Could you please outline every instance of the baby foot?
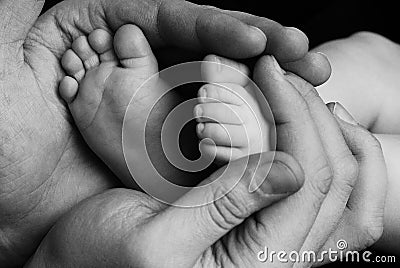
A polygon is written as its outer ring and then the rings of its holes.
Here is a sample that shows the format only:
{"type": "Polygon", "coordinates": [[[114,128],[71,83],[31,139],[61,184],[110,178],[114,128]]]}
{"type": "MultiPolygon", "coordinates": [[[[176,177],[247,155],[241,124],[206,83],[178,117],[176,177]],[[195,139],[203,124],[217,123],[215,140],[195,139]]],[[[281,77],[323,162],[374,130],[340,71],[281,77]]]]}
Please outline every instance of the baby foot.
{"type": "Polygon", "coordinates": [[[135,102],[138,116],[142,108],[155,102],[153,98],[159,98],[157,92],[143,90],[137,91],[144,81],[154,74],[158,72],[157,62],[145,37],[140,29],[133,25],[125,25],[118,30],[113,38],[107,31],[98,29],[86,36],[81,36],[73,42],[72,48],[65,53],[62,59],[62,65],[67,75],[61,82],[59,88],[60,95],[67,103],[77,126],[85,140],[91,148],[120,178],[128,187],[137,188],[130,175],[129,171],[126,166],[122,148],[122,126],[126,110],[133,95],[137,92],[138,106],[135,102]]]}
{"type": "Polygon", "coordinates": [[[204,61],[210,62],[221,63],[221,65],[203,63],[202,70],[203,79],[209,83],[204,86],[199,90],[198,95],[199,104],[195,107],[194,112],[198,122],[197,129],[198,137],[204,141],[200,143],[201,151],[211,157],[215,156],[217,162],[223,163],[241,158],[245,156],[266,151],[270,149],[269,134],[270,129],[261,109],[247,77],[249,71],[246,66],[227,59],[215,56],[207,56],[204,61]],[[235,69],[239,70],[244,75],[240,75],[235,69]]]}

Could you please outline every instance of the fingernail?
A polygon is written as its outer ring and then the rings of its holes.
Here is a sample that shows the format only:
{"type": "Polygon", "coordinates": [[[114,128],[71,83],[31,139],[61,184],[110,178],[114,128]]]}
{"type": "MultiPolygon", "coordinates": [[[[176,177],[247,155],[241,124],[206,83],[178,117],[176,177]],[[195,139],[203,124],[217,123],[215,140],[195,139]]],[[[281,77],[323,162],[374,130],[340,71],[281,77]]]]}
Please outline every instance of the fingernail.
{"type": "Polygon", "coordinates": [[[282,162],[280,166],[282,170],[279,171],[281,174],[283,169],[284,171],[285,169],[285,174],[291,174],[284,179],[283,180],[281,176],[272,174],[272,172],[270,172],[270,173],[267,179],[268,179],[271,186],[272,192],[274,194],[289,194],[298,191],[301,186],[299,183],[295,174],[288,166],[283,163],[282,162]]]}
{"type": "Polygon", "coordinates": [[[256,31],[258,33],[256,34],[261,34],[261,35],[265,41],[266,43],[267,41],[267,36],[265,34],[260,28],[250,25],[250,28],[256,31]]]}
{"type": "Polygon", "coordinates": [[[274,56],[271,56],[273,63],[273,64],[275,68],[282,76],[285,75],[285,71],[282,69],[277,61],[274,56]]]}
{"type": "Polygon", "coordinates": [[[321,55],[328,59],[330,58],[325,54],[326,53],[321,52],[314,52],[321,55]]]}
{"type": "Polygon", "coordinates": [[[286,27],[285,26],[286,30],[294,32],[297,34],[299,34],[303,36],[307,43],[308,44],[309,44],[309,40],[307,36],[304,32],[299,29],[295,27],[286,27]]]}
{"type": "Polygon", "coordinates": [[[343,105],[342,105],[338,102],[336,102],[333,107],[331,112],[342,120],[348,123],[353,125],[357,125],[359,124],[349,112],[345,109],[343,105]]]}
{"type": "Polygon", "coordinates": [[[329,102],[331,103],[327,103],[326,105],[328,109],[329,109],[332,114],[334,114],[336,103],[337,102],[329,102]]]}
{"type": "Polygon", "coordinates": [[[332,68],[331,65],[332,66],[331,62],[329,58],[325,53],[321,52],[312,52],[318,54],[319,54],[325,58],[328,62],[330,66],[330,68],[332,68]]]}
{"type": "MultiPolygon", "coordinates": [[[[260,188],[262,187],[262,189],[263,193],[270,194],[270,188],[267,184],[267,187],[263,187],[261,186],[266,182],[269,171],[270,171],[271,166],[271,162],[269,161],[265,163],[261,163],[256,167],[257,169],[255,173],[254,171],[254,176],[251,180],[248,189],[250,193],[252,193],[256,191],[260,188]]],[[[259,161],[261,160],[260,158],[259,161]]]]}
{"type": "Polygon", "coordinates": [[[259,189],[266,195],[276,195],[289,194],[293,193],[297,191],[301,188],[301,183],[299,183],[295,174],[288,166],[281,162],[279,162],[279,168],[276,168],[278,163],[276,160],[274,163],[275,168],[271,168],[271,163],[264,165],[260,166],[261,171],[257,173],[250,183],[249,188],[249,192],[252,193],[259,189]],[[282,174],[286,174],[285,179],[283,179],[282,174]]]}

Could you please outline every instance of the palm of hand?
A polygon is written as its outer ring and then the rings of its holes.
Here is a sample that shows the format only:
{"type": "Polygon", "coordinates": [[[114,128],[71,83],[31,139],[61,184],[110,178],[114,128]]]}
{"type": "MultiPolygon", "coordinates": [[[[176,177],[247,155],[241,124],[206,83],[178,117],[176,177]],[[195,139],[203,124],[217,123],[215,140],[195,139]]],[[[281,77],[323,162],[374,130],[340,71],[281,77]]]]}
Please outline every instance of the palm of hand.
{"type": "MultiPolygon", "coordinates": [[[[30,256],[42,237],[60,216],[82,199],[112,187],[114,178],[87,147],[74,127],[68,111],[57,95],[58,81],[63,74],[59,62],[60,53],[65,50],[60,39],[53,39],[61,35],[61,31],[57,28],[53,16],[43,15],[32,28],[17,55],[8,58],[0,82],[3,95],[0,101],[2,126],[1,137],[0,174],[0,253],[0,261],[13,257],[22,260],[30,256]],[[7,236],[1,232],[7,230],[7,236]]],[[[20,41],[11,40],[7,46],[21,45],[20,41]]]]}
{"type": "MultiPolygon", "coordinates": [[[[11,0],[1,2],[0,13],[12,14],[13,18],[7,21],[4,32],[11,32],[10,36],[0,36],[0,59],[4,61],[0,69],[0,83],[4,97],[0,99],[1,119],[8,128],[1,131],[0,180],[0,264],[5,263],[10,264],[10,260],[14,260],[15,264],[23,264],[36,248],[41,239],[59,217],[81,200],[112,187],[114,183],[109,172],[84,144],[73,124],[67,110],[58,97],[57,92],[58,83],[63,73],[60,67],[59,60],[63,52],[70,47],[72,40],[97,28],[108,28],[104,20],[104,10],[99,6],[106,1],[73,0],[62,2],[57,8],[44,15],[37,21],[28,34],[19,32],[12,33],[16,27],[13,23],[21,24],[21,18],[25,18],[24,24],[31,25],[36,15],[26,18],[26,14],[13,14],[16,10],[25,11],[19,6],[10,4],[11,0]]],[[[260,226],[253,216],[202,254],[197,264],[207,266],[222,263],[228,265],[251,261],[243,259],[248,249],[253,257],[254,246],[263,242],[253,240],[254,234],[260,226]],[[239,256],[234,261],[226,256],[239,256]]],[[[125,209],[117,206],[108,198],[102,205],[100,218],[89,218],[82,207],[76,209],[85,216],[79,218],[92,224],[97,220],[113,216],[107,228],[114,228],[121,218],[128,223],[134,209],[136,217],[141,217],[136,222],[141,223],[146,216],[160,210],[160,204],[152,200],[146,201],[140,193],[129,191],[130,198],[144,204],[142,209],[137,208],[125,209]],[[148,207],[152,209],[149,214],[148,207]]],[[[148,21],[155,18],[157,12],[156,1],[143,2],[146,9],[136,8],[137,1],[121,1],[119,6],[128,5],[132,10],[147,11],[132,22],[154,30],[154,26],[148,21]]],[[[43,1],[30,0],[17,4],[26,5],[26,13],[32,13],[32,8],[38,12],[43,1]]],[[[114,16],[114,21],[109,28],[114,30],[125,21],[119,16],[128,15],[118,11],[114,16]]],[[[104,194],[113,195],[119,204],[129,204],[124,196],[112,191],[104,194]]],[[[158,35],[154,34],[148,38],[155,44],[160,41],[158,35]]],[[[63,228],[57,233],[57,228],[51,232],[58,234],[57,239],[62,240],[63,228]]],[[[95,207],[92,199],[86,212],[91,212],[95,207]]],[[[134,231],[136,226],[124,226],[134,231]]],[[[142,234],[139,227],[134,233],[142,234]]],[[[73,216],[66,220],[77,220],[73,216]]],[[[260,46],[260,53],[266,47],[260,46]]],[[[134,241],[144,241],[135,237],[134,241]]],[[[163,12],[168,15],[169,8],[163,12]]],[[[89,246],[85,250],[94,250],[89,246]]]]}

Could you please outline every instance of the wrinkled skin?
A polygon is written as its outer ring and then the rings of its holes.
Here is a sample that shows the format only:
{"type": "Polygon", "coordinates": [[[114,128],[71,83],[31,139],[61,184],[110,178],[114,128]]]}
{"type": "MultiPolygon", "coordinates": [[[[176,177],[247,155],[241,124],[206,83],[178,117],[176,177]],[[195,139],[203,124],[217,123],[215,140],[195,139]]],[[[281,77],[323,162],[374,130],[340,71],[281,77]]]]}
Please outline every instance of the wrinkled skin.
{"type": "MultiPolygon", "coordinates": [[[[0,88],[1,92],[0,107],[1,132],[0,139],[0,263],[13,260],[19,265],[32,254],[44,235],[60,216],[84,199],[119,185],[115,178],[87,147],[74,127],[70,116],[64,104],[57,95],[58,82],[63,75],[59,62],[62,53],[70,47],[72,40],[97,28],[102,28],[113,31],[125,22],[131,22],[140,26],[147,35],[154,48],[176,43],[185,48],[203,49],[235,58],[251,57],[263,52],[266,48],[264,37],[248,30],[246,25],[226,15],[222,16],[216,11],[174,1],[166,1],[161,6],[161,1],[112,1],[90,0],[63,2],[36,20],[44,1],[22,0],[17,1],[5,0],[0,3],[0,13],[2,18],[0,40],[0,88]],[[201,20],[195,24],[194,18],[207,12],[207,18],[221,21],[220,28],[207,24],[210,20],[201,20]],[[212,40],[219,36],[229,44],[238,44],[227,49],[226,43],[212,40]],[[175,25],[177,17],[190,23],[175,25]],[[228,29],[223,32],[226,24],[236,31],[228,29]],[[193,35],[195,28],[200,40],[193,35]]],[[[281,26],[273,22],[243,14],[236,15],[263,26],[267,35],[275,36],[266,50],[280,55],[282,60],[290,60],[300,59],[307,51],[307,45],[303,35],[287,35],[285,39],[281,26]],[[279,40],[294,45],[290,48],[279,45],[279,40]]],[[[319,75],[314,72],[310,72],[317,84],[323,82],[329,75],[329,68],[319,75]]],[[[305,62],[309,61],[324,62],[316,55],[306,56],[305,62]]]]}
{"type": "MultiPolygon", "coordinates": [[[[72,209],[71,213],[62,218],[46,238],[31,264],[55,266],[81,264],[100,265],[98,256],[110,256],[109,261],[124,265],[148,264],[150,251],[142,252],[143,248],[137,241],[157,242],[154,237],[134,235],[139,234],[145,235],[168,227],[166,218],[141,230],[141,225],[164,209],[162,205],[140,193],[128,190],[107,190],[119,185],[117,180],[86,146],[73,125],[69,113],[57,94],[58,83],[63,74],[58,62],[63,52],[70,47],[72,40],[97,28],[115,31],[122,23],[130,22],[140,26],[146,34],[154,48],[175,44],[185,48],[209,51],[233,58],[247,58],[261,54],[264,50],[275,55],[282,63],[301,59],[295,63],[286,63],[285,67],[317,85],[325,81],[329,75],[330,70],[326,61],[321,55],[307,53],[307,46],[303,36],[291,34],[286,35],[280,26],[264,19],[237,13],[229,13],[264,30],[269,39],[267,46],[263,37],[247,29],[245,25],[213,9],[206,9],[175,1],[109,1],[91,0],[63,2],[35,21],[43,1],[20,0],[16,1],[1,1],[0,12],[6,18],[0,24],[2,30],[0,48],[0,87],[2,95],[0,102],[1,136],[0,145],[0,265],[23,264],[34,252],[45,235],[61,215],[72,209]],[[73,255],[75,249],[89,249],[88,256],[73,255]],[[121,243],[126,233],[132,231],[131,235],[121,243]],[[116,259],[120,253],[119,249],[124,250],[121,259],[116,259]]],[[[270,236],[271,232],[267,227],[281,224],[278,214],[258,226],[260,218],[252,217],[228,236],[223,235],[244,221],[247,217],[271,203],[270,199],[258,202],[248,210],[242,207],[237,220],[231,211],[222,217],[223,223],[230,222],[225,228],[186,258],[181,254],[183,264],[195,263],[208,267],[222,263],[228,265],[233,263],[248,264],[254,261],[252,254],[265,242],[299,249],[316,217],[309,217],[303,231],[297,233],[298,243],[293,244],[290,237],[286,240],[270,236]],[[228,256],[240,256],[239,260],[231,260],[228,256]],[[254,240],[255,231],[262,233],[254,240]],[[217,241],[213,247],[209,244],[213,239],[217,241]]],[[[285,227],[292,226],[295,216],[292,205],[307,196],[313,196],[311,183],[296,199],[281,204],[289,216],[285,227]]],[[[311,198],[309,207],[318,210],[326,194],[323,190],[311,198]]],[[[340,174],[339,186],[347,185],[347,176],[354,183],[354,165],[344,174],[340,174]]],[[[279,160],[292,169],[297,167],[294,160],[286,154],[279,160]]],[[[356,248],[372,243],[370,237],[360,235],[356,248]]],[[[338,207],[334,220],[339,221],[343,208],[338,207]]],[[[373,140],[359,146],[369,148],[376,146],[373,140]]],[[[316,181],[334,177],[323,173],[316,181]]],[[[328,238],[319,236],[317,244],[323,244],[328,238]]],[[[301,163],[308,176],[316,175],[301,163]]],[[[302,151],[300,147],[294,156],[300,160],[302,151]]],[[[379,155],[379,150],[370,150],[373,158],[379,155]]],[[[290,148],[289,144],[281,150],[294,154],[293,150],[283,150],[290,148]]],[[[290,176],[282,171],[277,173],[284,178],[290,176]]],[[[298,171],[295,175],[301,179],[303,173],[298,171]]],[[[264,211],[258,215],[265,217],[269,215],[264,211]]],[[[180,249],[165,243],[171,249],[180,249]]],[[[351,189],[347,189],[346,196],[350,195],[351,189]]],[[[363,137],[369,137],[367,133],[362,132],[363,137]]],[[[214,230],[206,230],[205,236],[214,230]]]]}
{"type": "MultiPolygon", "coordinates": [[[[328,110],[312,86],[293,74],[282,75],[274,69],[271,57],[262,57],[257,65],[254,78],[269,101],[277,125],[278,151],[275,156],[269,152],[261,154],[261,167],[256,169],[257,155],[251,157],[248,163],[243,159],[238,160],[218,182],[204,192],[188,192],[182,200],[209,200],[240,178],[240,182],[222,198],[206,206],[188,209],[166,206],[147,196],[131,190],[115,189],[87,199],[62,218],[48,234],[27,267],[240,267],[292,267],[293,263],[281,263],[277,259],[272,263],[260,263],[256,254],[266,246],[269,250],[280,251],[318,250],[325,244],[333,249],[338,239],[346,238],[350,250],[359,250],[374,243],[382,233],[382,219],[386,187],[386,172],[382,152],[378,143],[370,133],[355,123],[345,110],[337,108],[328,110]],[[249,183],[253,177],[259,180],[265,178],[265,167],[272,163],[270,172],[256,192],[249,192],[249,183]],[[243,166],[245,171],[241,176],[243,166]]],[[[210,180],[222,173],[223,168],[210,176],[210,180]]],[[[299,265],[309,267],[311,263],[299,263],[299,265]]]]}
{"type": "MultiPolygon", "coordinates": [[[[7,38],[2,45],[3,60],[2,64],[0,85],[3,98],[0,102],[1,118],[0,198],[0,263],[12,259],[24,261],[31,255],[44,235],[59,217],[84,198],[103,191],[115,185],[112,175],[96,158],[85,145],[73,125],[67,110],[57,95],[57,83],[62,74],[58,61],[61,53],[68,44],[63,42],[53,17],[49,16],[36,24],[29,33],[26,41],[22,40],[24,33],[13,32],[14,28],[8,27],[9,32],[1,36],[7,38]],[[14,49],[23,45],[24,49],[14,49]]],[[[35,5],[35,14],[30,14],[31,18],[26,18],[18,23],[25,24],[33,19],[40,12],[41,2],[35,5]]],[[[13,7],[8,7],[9,16],[18,16],[23,18],[24,11],[29,14],[30,10],[21,10],[16,14],[12,14],[13,7]]]]}

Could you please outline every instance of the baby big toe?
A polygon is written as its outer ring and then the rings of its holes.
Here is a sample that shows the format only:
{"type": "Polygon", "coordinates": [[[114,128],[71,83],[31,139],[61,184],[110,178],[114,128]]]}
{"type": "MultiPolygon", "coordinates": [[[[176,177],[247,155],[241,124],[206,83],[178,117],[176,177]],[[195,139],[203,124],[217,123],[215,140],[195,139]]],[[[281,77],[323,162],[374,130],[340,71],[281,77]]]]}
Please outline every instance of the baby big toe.
{"type": "Polygon", "coordinates": [[[241,63],[225,58],[218,56],[210,55],[205,58],[203,63],[202,61],[201,70],[202,78],[206,81],[210,83],[234,83],[242,86],[246,86],[248,84],[249,80],[248,76],[250,72],[247,66],[241,63]]]}
{"type": "Polygon", "coordinates": [[[156,73],[158,71],[158,67],[156,59],[146,38],[141,30],[137,26],[128,24],[121,27],[116,33],[114,39],[114,46],[115,52],[122,66],[126,68],[131,68],[135,69],[136,74],[140,76],[145,79],[156,73]]]}

